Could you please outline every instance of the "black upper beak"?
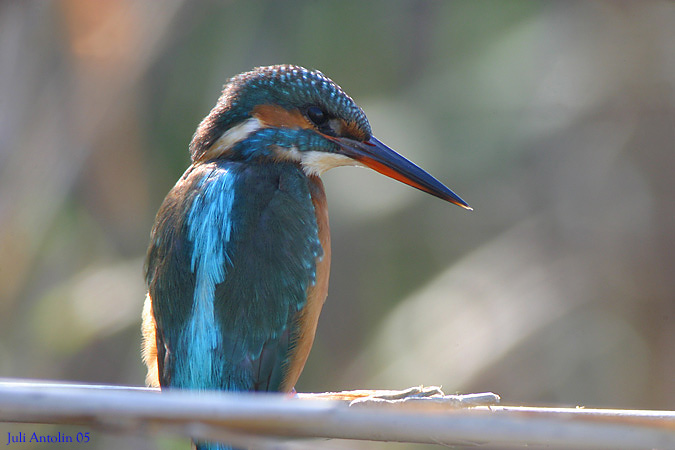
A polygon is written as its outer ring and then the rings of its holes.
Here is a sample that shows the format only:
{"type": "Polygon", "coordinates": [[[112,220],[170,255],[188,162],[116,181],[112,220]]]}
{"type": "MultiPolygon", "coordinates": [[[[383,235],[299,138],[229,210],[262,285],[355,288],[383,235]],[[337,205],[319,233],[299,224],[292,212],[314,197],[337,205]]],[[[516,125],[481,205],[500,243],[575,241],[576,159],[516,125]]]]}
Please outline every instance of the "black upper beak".
{"type": "Polygon", "coordinates": [[[341,153],[383,174],[420,190],[469,210],[473,209],[455,193],[428,173],[372,136],[369,140],[361,142],[347,138],[332,138],[341,147],[341,153]]]}

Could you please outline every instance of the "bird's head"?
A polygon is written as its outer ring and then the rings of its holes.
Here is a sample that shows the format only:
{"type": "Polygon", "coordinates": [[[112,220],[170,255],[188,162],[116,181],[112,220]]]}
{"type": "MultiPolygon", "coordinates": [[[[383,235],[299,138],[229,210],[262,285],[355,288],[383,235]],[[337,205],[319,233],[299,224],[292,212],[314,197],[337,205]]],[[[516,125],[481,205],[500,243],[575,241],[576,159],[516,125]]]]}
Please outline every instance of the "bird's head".
{"type": "Polygon", "coordinates": [[[265,162],[292,161],[299,164],[307,175],[319,175],[330,168],[347,165],[365,166],[418,189],[467,209],[472,209],[461,198],[426,172],[385,145],[373,136],[368,120],[361,108],[336,84],[320,72],[291,65],[279,65],[258,68],[238,75],[230,79],[216,105],[198,127],[190,146],[193,163],[206,162],[221,158],[236,160],[265,162]]]}

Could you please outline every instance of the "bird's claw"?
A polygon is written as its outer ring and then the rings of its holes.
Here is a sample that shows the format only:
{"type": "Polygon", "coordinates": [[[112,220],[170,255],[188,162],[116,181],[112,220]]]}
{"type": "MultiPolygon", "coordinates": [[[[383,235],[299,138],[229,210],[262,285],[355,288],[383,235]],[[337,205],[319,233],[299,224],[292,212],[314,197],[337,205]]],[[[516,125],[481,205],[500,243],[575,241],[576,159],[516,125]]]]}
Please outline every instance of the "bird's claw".
{"type": "Polygon", "coordinates": [[[369,395],[360,397],[355,399],[350,402],[350,406],[376,405],[387,404],[391,405],[406,404],[422,402],[426,404],[432,403],[457,408],[480,406],[487,406],[499,403],[500,398],[497,394],[491,393],[465,394],[446,395],[438,386],[417,386],[402,390],[390,390],[374,391],[369,395]]]}

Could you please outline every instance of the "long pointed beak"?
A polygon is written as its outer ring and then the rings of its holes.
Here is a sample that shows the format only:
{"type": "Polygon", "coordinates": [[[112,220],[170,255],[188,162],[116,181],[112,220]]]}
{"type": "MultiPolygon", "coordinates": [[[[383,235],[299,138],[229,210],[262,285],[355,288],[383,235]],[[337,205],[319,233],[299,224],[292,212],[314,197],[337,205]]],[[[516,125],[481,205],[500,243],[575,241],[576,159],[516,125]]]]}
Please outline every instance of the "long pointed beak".
{"type": "Polygon", "coordinates": [[[466,209],[473,210],[469,205],[450,189],[418,166],[393,150],[372,136],[369,140],[362,142],[346,138],[332,138],[341,147],[341,153],[380,173],[413,187],[466,209]]]}

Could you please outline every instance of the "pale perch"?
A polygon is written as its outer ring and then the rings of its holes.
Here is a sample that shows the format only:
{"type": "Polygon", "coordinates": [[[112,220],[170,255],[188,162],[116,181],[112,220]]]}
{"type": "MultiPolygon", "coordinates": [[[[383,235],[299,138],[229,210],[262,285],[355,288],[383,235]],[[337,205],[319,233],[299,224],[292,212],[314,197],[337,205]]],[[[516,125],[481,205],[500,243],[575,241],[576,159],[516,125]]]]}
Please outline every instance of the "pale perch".
{"type": "MultiPolygon", "coordinates": [[[[539,446],[586,449],[675,449],[675,411],[551,408],[500,405],[451,408],[433,401],[396,402],[403,395],[415,396],[414,389],[393,393],[389,391],[349,391],[345,393],[300,394],[295,398],[280,394],[158,391],[144,388],[28,382],[24,380],[0,380],[0,421],[78,425],[130,434],[172,435],[227,442],[241,446],[255,445],[260,449],[287,439],[308,438],[353,439],[455,445],[479,444],[483,447],[539,446]],[[349,407],[347,402],[369,397],[372,392],[389,397],[386,401],[367,402],[357,408],[349,407]],[[324,400],[328,395],[342,400],[324,400]]],[[[421,393],[431,399],[442,396],[435,388],[421,388],[421,393]]],[[[321,448],[321,442],[313,442],[312,448],[321,448]]],[[[495,394],[485,394],[488,400],[495,394]]]]}

